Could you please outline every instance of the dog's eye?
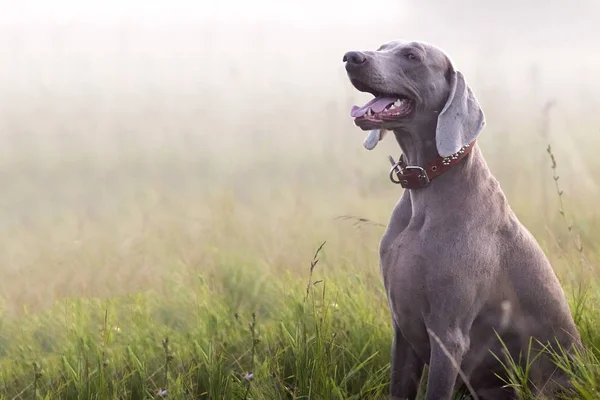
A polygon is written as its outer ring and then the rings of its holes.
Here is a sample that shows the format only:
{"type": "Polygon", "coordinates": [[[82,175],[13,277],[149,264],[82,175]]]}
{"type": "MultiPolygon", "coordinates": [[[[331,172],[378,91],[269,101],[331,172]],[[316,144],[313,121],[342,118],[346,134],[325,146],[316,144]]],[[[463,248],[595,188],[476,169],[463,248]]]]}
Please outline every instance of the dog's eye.
{"type": "Polygon", "coordinates": [[[411,60],[415,60],[416,58],[416,56],[412,53],[408,53],[404,56],[408,59],[411,60]]]}

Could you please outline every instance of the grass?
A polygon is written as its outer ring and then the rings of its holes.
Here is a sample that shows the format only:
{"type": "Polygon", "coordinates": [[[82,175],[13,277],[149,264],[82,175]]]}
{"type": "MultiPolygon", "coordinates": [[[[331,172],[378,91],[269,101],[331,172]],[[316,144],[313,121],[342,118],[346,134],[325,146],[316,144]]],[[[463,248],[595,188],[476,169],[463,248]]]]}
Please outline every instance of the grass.
{"type": "MultiPolygon", "coordinates": [[[[193,284],[174,283],[161,294],[148,293],[107,300],[64,300],[39,315],[24,317],[18,324],[1,329],[5,353],[2,366],[3,395],[7,398],[31,398],[35,392],[48,398],[153,398],[164,389],[170,398],[347,398],[353,392],[355,398],[377,398],[384,392],[387,373],[388,333],[385,310],[365,289],[351,290],[322,279],[311,279],[306,289],[290,278],[285,286],[260,284],[262,279],[249,272],[227,276],[217,285],[199,279],[193,284]],[[261,307],[251,307],[259,298],[261,307]]],[[[224,260],[217,267],[230,271],[233,267],[224,260]]],[[[361,282],[356,276],[355,286],[361,282]]]]}

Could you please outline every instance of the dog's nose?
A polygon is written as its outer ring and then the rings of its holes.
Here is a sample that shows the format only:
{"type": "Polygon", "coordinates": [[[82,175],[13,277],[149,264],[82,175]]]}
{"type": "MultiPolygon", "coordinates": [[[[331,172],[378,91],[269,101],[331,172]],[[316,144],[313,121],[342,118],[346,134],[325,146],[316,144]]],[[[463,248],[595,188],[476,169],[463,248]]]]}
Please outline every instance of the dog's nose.
{"type": "Polygon", "coordinates": [[[343,57],[343,62],[350,64],[357,64],[355,65],[363,64],[366,60],[366,56],[362,53],[358,51],[350,51],[346,53],[345,53],[343,57]]]}

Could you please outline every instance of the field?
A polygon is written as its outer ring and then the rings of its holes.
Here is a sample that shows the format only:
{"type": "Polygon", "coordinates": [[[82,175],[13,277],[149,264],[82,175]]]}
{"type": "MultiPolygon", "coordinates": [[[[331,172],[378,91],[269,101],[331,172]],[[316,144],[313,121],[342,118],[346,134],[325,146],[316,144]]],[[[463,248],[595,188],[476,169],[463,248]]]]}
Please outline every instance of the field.
{"type": "MultiPolygon", "coordinates": [[[[387,392],[391,333],[389,312],[379,273],[378,244],[401,189],[389,182],[387,154],[400,155],[396,144],[390,138],[371,153],[362,148],[363,133],[354,127],[347,113],[359,96],[351,91],[339,66],[331,68],[335,83],[294,87],[282,77],[272,89],[264,73],[252,84],[245,71],[220,71],[232,87],[243,87],[237,98],[216,95],[216,86],[198,82],[186,87],[163,70],[150,72],[171,77],[154,85],[128,87],[78,86],[74,92],[51,86],[15,86],[1,97],[0,178],[3,184],[0,211],[0,399],[384,399],[387,392]]],[[[595,96],[579,103],[557,100],[532,86],[518,96],[501,85],[490,85],[484,77],[472,80],[489,121],[479,144],[516,213],[541,243],[563,284],[587,349],[574,364],[562,366],[571,372],[577,391],[573,399],[600,399],[600,213],[598,207],[598,116],[588,111],[600,104],[595,96]]],[[[512,369],[512,382],[525,399],[531,398],[525,370],[512,369]]],[[[585,93],[585,82],[575,88],[585,93]]],[[[185,77],[196,73],[190,66],[185,77]]]]}

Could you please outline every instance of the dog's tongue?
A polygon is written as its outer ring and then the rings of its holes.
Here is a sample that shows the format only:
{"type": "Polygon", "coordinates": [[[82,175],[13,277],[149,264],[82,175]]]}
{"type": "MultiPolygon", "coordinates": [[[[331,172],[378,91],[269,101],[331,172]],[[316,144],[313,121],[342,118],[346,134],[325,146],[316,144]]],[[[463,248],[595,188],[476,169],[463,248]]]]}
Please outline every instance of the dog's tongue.
{"type": "Polygon", "coordinates": [[[362,117],[366,114],[369,108],[371,109],[373,113],[378,113],[384,110],[388,106],[393,103],[398,99],[391,97],[377,97],[361,107],[353,106],[351,112],[351,116],[354,118],[362,117]]]}

